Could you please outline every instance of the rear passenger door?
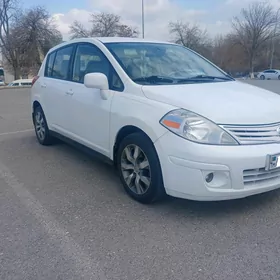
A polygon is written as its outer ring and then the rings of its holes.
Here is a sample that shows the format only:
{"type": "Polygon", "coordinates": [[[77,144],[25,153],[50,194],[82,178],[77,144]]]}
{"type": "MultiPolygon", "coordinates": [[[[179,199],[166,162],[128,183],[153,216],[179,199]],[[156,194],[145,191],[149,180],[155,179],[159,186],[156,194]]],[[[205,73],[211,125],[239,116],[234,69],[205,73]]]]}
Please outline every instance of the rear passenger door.
{"type": "Polygon", "coordinates": [[[267,70],[266,73],[266,78],[269,79],[273,79],[274,73],[274,71],[272,70],[267,70]]]}
{"type": "Polygon", "coordinates": [[[70,94],[68,90],[69,83],[70,67],[73,58],[74,44],[68,45],[54,51],[53,53],[49,54],[46,64],[45,74],[44,78],[41,83],[42,93],[42,103],[44,107],[45,114],[49,125],[52,130],[59,132],[63,134],[67,134],[68,128],[68,121],[70,112],[69,112],[67,104],[68,98],[70,94]]]}
{"type": "Polygon", "coordinates": [[[278,72],[274,70],[273,71],[271,79],[278,79],[278,72]]]}

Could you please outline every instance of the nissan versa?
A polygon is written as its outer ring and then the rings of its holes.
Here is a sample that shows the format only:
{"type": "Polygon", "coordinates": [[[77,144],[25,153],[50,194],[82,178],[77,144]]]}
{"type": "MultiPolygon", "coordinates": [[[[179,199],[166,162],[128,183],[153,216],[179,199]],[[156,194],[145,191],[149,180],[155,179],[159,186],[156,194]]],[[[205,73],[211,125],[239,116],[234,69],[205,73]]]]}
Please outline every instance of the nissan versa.
{"type": "Polygon", "coordinates": [[[116,165],[124,188],[129,195],[139,202],[150,203],[167,195],[195,200],[223,200],[240,198],[280,188],[280,97],[276,94],[235,80],[203,57],[189,49],[176,44],[127,38],[90,38],[73,40],[50,49],[33,83],[31,108],[37,140],[43,145],[51,145],[57,137],[69,141],[104,156],[116,165]]]}

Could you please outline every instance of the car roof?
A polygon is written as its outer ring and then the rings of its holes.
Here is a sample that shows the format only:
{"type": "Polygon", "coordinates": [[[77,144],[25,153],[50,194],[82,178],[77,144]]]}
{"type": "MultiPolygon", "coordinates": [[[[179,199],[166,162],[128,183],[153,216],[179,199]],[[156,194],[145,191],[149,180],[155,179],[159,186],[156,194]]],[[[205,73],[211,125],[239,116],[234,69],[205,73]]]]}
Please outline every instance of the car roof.
{"type": "Polygon", "coordinates": [[[82,38],[74,39],[67,41],[64,42],[54,47],[50,50],[50,52],[55,50],[61,47],[66,46],[72,43],[77,43],[88,42],[95,43],[100,42],[105,44],[106,43],[120,43],[124,42],[129,43],[129,42],[134,43],[132,42],[139,43],[151,43],[170,44],[174,44],[174,43],[166,41],[153,40],[149,39],[136,38],[126,37],[92,37],[88,38],[82,38]]]}
{"type": "Polygon", "coordinates": [[[170,42],[156,40],[144,39],[140,38],[122,37],[97,37],[96,40],[98,40],[103,43],[113,43],[130,42],[147,43],[168,43],[170,42]]]}

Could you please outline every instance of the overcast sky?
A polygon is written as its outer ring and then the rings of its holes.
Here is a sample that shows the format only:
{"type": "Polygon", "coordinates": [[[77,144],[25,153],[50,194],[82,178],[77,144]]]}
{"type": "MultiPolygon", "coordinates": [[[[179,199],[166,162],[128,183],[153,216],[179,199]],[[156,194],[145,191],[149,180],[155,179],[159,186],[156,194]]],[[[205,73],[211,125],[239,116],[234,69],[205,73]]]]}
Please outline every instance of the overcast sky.
{"type": "MultiPolygon", "coordinates": [[[[145,6],[146,37],[156,39],[169,39],[167,26],[169,21],[181,20],[198,23],[203,27],[206,27],[211,35],[224,33],[230,30],[230,21],[233,16],[239,14],[241,8],[248,6],[249,3],[256,0],[144,0],[145,6]]],[[[68,39],[69,25],[75,20],[79,20],[86,26],[88,23],[89,14],[98,11],[111,12],[121,15],[124,22],[138,27],[141,32],[141,0],[62,0],[26,0],[25,7],[30,7],[36,5],[44,5],[51,13],[55,19],[59,29],[63,33],[64,39],[68,39]]],[[[280,6],[280,0],[268,0],[267,2],[271,3],[276,11],[280,6]]]]}

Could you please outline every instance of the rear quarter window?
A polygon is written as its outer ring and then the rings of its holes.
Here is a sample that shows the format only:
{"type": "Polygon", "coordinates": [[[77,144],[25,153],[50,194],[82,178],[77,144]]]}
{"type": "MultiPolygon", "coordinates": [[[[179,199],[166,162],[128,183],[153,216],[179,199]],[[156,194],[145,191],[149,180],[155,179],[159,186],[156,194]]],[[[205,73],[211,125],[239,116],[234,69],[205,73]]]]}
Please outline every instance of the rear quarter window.
{"type": "Polygon", "coordinates": [[[46,66],[45,71],[45,76],[47,77],[51,77],[52,75],[53,66],[56,53],[57,52],[52,52],[54,53],[49,54],[47,58],[46,66]]]}
{"type": "Polygon", "coordinates": [[[73,45],[69,45],[69,46],[64,47],[61,49],[57,50],[53,66],[52,73],[51,77],[58,79],[65,80],[67,80],[69,75],[70,65],[71,58],[73,50],[73,45]]]}

